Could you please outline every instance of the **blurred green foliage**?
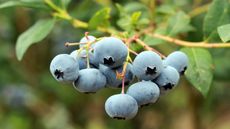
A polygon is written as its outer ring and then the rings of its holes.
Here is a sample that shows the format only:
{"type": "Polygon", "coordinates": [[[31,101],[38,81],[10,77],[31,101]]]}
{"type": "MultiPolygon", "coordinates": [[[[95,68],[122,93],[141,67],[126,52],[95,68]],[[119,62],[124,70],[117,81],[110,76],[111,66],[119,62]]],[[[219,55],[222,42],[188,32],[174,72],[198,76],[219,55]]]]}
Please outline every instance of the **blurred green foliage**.
{"type": "MultiPolygon", "coordinates": [[[[0,129],[105,129],[135,129],[133,128],[145,129],[229,129],[230,125],[230,62],[229,58],[230,52],[228,48],[196,50],[196,53],[204,53],[197,57],[202,60],[206,63],[199,62],[198,68],[203,69],[211,69],[213,76],[213,82],[210,77],[203,73],[198,76],[193,75],[190,79],[198,78],[194,83],[201,85],[204,88],[210,89],[205,99],[183,76],[178,87],[168,95],[162,96],[156,104],[141,109],[135,119],[127,121],[119,121],[109,118],[104,111],[104,103],[107,98],[113,94],[121,92],[119,90],[109,89],[105,89],[94,95],[87,95],[76,92],[72,86],[58,83],[54,80],[49,72],[49,63],[53,56],[60,53],[69,53],[76,48],[68,48],[64,47],[64,43],[78,41],[84,36],[84,32],[88,31],[93,35],[99,37],[109,35],[97,30],[97,26],[113,28],[122,31],[126,31],[129,35],[146,27],[150,24],[157,27],[155,32],[162,34],[185,39],[191,41],[202,41],[204,36],[207,41],[214,42],[229,41],[229,31],[220,27],[217,32],[216,28],[225,24],[229,24],[230,15],[229,10],[230,6],[228,0],[214,0],[220,4],[213,4],[209,7],[215,11],[202,12],[192,17],[191,12],[196,9],[213,1],[209,0],[106,0],[54,0],[55,4],[64,9],[66,8],[71,16],[86,22],[90,22],[90,29],[79,28],[75,28],[67,21],[57,18],[54,28],[48,36],[38,44],[32,45],[26,52],[21,62],[16,59],[15,47],[17,38],[31,26],[41,19],[51,18],[52,10],[44,4],[39,4],[43,0],[22,0],[22,3],[17,1],[6,5],[0,5],[0,17],[0,122],[0,129]],[[214,63],[209,63],[205,62],[206,58],[210,54],[214,63]],[[200,78],[208,81],[196,81],[200,78]],[[224,38],[218,38],[218,33],[224,38]],[[4,8],[4,6],[12,6],[9,8],[4,8]],[[33,4],[27,4],[27,2],[33,2],[33,4]],[[220,11],[215,13],[216,8],[220,11]]],[[[182,48],[172,44],[168,44],[164,41],[147,36],[140,37],[149,45],[153,46],[166,55],[171,52],[182,48]]],[[[138,51],[142,50],[141,46],[131,45],[132,48],[138,51]]],[[[189,71],[197,70],[197,66],[189,71]]],[[[9,0],[0,0],[3,3],[9,0]]]]}

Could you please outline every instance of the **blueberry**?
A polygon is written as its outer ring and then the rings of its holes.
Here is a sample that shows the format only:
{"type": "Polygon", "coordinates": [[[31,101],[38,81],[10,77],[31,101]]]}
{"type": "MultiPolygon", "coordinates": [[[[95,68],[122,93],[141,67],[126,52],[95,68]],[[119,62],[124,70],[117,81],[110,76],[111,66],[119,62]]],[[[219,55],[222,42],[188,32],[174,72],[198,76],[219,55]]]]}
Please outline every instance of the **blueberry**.
{"type": "MultiPolygon", "coordinates": [[[[86,37],[88,38],[84,37],[80,40],[80,43],[85,43],[80,45],[80,49],[81,48],[86,45],[85,42],[86,43],[91,42],[93,42],[97,39],[93,36],[89,35],[89,36],[86,37]]],[[[94,45],[96,44],[91,44],[91,48],[94,48],[94,45]]]]}
{"type": "Polygon", "coordinates": [[[161,58],[157,53],[150,51],[144,51],[142,52],[136,56],[133,62],[133,71],[134,75],[136,75],[139,79],[148,81],[149,80],[155,79],[161,72],[163,68],[163,66],[161,58]]]}
{"type": "MultiPolygon", "coordinates": [[[[83,69],[87,68],[87,51],[85,50],[81,50],[79,54],[78,53],[79,50],[77,50],[73,51],[70,55],[71,56],[76,60],[77,60],[79,64],[79,68],[80,70],[83,69]]],[[[89,59],[90,67],[94,68],[98,68],[99,66],[97,59],[96,59],[91,51],[89,51],[89,59]]]]}
{"type": "Polygon", "coordinates": [[[53,76],[57,81],[64,82],[72,82],[78,78],[79,72],[79,66],[77,62],[76,64],[76,60],[69,55],[67,54],[60,54],[56,56],[55,56],[51,62],[50,67],[50,71],[53,76]]]}
{"type": "Polygon", "coordinates": [[[107,114],[111,117],[115,119],[124,120],[133,118],[137,113],[138,111],[138,107],[137,103],[135,99],[129,95],[125,94],[115,94],[117,95],[113,95],[108,98],[105,103],[105,109],[107,114]]]}
{"type": "Polygon", "coordinates": [[[95,55],[98,59],[100,64],[103,64],[111,68],[114,68],[122,66],[124,62],[125,61],[127,56],[128,50],[127,46],[119,39],[114,37],[105,37],[96,43],[95,46],[94,53],[95,55]]]}
{"type": "Polygon", "coordinates": [[[160,90],[156,84],[150,81],[143,81],[135,83],[128,88],[127,93],[129,95],[133,97],[137,102],[139,107],[141,107],[145,105],[150,105],[148,104],[155,103],[158,99],[160,94],[160,90]]]}
{"type": "Polygon", "coordinates": [[[168,66],[164,68],[162,72],[154,81],[159,87],[162,93],[165,93],[165,91],[173,89],[178,83],[180,78],[180,76],[177,70],[174,68],[170,66],[168,66]]]}
{"type": "Polygon", "coordinates": [[[98,69],[92,68],[88,68],[90,69],[84,69],[79,71],[79,75],[78,79],[74,82],[74,85],[75,89],[81,92],[86,93],[94,93],[101,89],[105,87],[106,83],[106,78],[98,69]]]}
{"type": "MultiPolygon", "coordinates": [[[[122,73],[123,69],[123,66],[120,67],[116,69],[112,69],[104,65],[100,64],[99,68],[100,70],[105,76],[107,80],[107,86],[113,88],[120,88],[122,85],[122,79],[118,79],[116,73],[119,72],[117,73],[122,73]]],[[[133,78],[134,78],[133,74],[131,70],[132,70],[132,65],[130,64],[128,64],[126,68],[125,80],[125,84],[127,85],[132,82],[133,78]]]]}
{"type": "Polygon", "coordinates": [[[172,53],[167,56],[165,60],[165,64],[173,67],[182,75],[183,75],[186,70],[188,66],[188,62],[189,62],[188,58],[186,54],[180,51],[176,51],[172,53]]]}

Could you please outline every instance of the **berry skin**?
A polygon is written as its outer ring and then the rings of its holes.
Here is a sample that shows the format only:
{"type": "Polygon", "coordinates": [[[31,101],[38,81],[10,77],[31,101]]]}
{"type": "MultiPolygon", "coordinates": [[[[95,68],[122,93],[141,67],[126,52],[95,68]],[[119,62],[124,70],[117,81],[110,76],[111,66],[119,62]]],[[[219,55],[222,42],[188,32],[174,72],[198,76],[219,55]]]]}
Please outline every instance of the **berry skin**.
{"type": "MultiPolygon", "coordinates": [[[[79,68],[80,70],[83,69],[87,68],[87,51],[85,50],[81,50],[79,54],[78,53],[79,50],[75,50],[69,55],[71,56],[76,60],[77,60],[79,64],[79,68]]],[[[98,61],[94,57],[93,53],[89,51],[89,59],[90,67],[94,68],[98,68],[99,66],[98,61]]]]}
{"type": "MultiPolygon", "coordinates": [[[[100,64],[99,68],[100,70],[105,76],[107,80],[107,87],[116,88],[121,88],[122,84],[122,79],[118,79],[116,74],[117,72],[121,74],[123,70],[123,66],[116,69],[112,69],[108,67],[101,64],[100,64]]],[[[132,65],[130,64],[128,64],[126,68],[125,81],[125,82],[126,87],[131,81],[132,83],[133,78],[134,78],[133,74],[131,70],[132,70],[132,65]]]]}
{"type": "Polygon", "coordinates": [[[106,65],[107,66],[111,68],[116,68],[122,66],[124,62],[126,59],[128,53],[128,49],[126,45],[120,39],[113,37],[106,37],[102,39],[95,44],[94,51],[95,57],[97,57],[100,64],[106,65]]]}
{"type": "Polygon", "coordinates": [[[101,89],[105,87],[106,83],[106,78],[98,69],[92,68],[88,68],[90,69],[84,69],[79,71],[79,75],[78,79],[74,82],[74,85],[75,89],[79,91],[79,92],[88,93],[94,93],[101,89]]]}
{"type": "Polygon", "coordinates": [[[107,114],[112,118],[122,120],[131,119],[136,115],[138,111],[138,107],[137,103],[135,99],[129,95],[125,94],[115,94],[117,95],[113,95],[108,98],[105,103],[105,109],[107,114]]]}
{"type": "Polygon", "coordinates": [[[161,58],[157,53],[150,51],[144,51],[137,55],[133,62],[133,71],[134,75],[136,75],[139,79],[148,81],[149,80],[155,79],[161,72],[163,68],[163,66],[161,58]]]}
{"type": "Polygon", "coordinates": [[[180,76],[177,70],[174,68],[170,66],[168,66],[164,68],[162,72],[154,81],[159,87],[162,93],[167,92],[165,91],[170,90],[172,89],[178,84],[180,77],[180,76]]]}
{"type": "Polygon", "coordinates": [[[76,60],[69,55],[67,54],[60,54],[56,56],[55,56],[51,62],[50,67],[50,71],[53,76],[57,81],[64,82],[71,82],[75,81],[78,77],[79,73],[79,66],[77,62],[76,64],[76,60]]]}
{"type": "Polygon", "coordinates": [[[133,97],[137,102],[139,107],[140,107],[151,104],[151,103],[155,103],[158,99],[160,94],[160,90],[156,84],[150,81],[143,81],[135,83],[128,88],[127,93],[129,95],[133,97]]]}
{"type": "MultiPolygon", "coordinates": [[[[91,36],[91,35],[87,36],[87,38],[86,37],[84,37],[80,40],[80,43],[84,43],[84,44],[80,44],[80,46],[79,47],[81,48],[86,45],[85,43],[88,43],[88,42],[94,42],[96,39],[94,36],[91,36]],[[87,38],[88,38],[88,39],[87,38]]],[[[91,46],[89,47],[94,48],[94,46],[95,44],[91,44],[91,46]]]]}
{"type": "Polygon", "coordinates": [[[167,56],[167,58],[165,60],[165,64],[173,67],[182,75],[183,75],[186,70],[188,66],[188,62],[189,62],[188,58],[186,54],[180,51],[177,51],[173,52],[167,56]]]}

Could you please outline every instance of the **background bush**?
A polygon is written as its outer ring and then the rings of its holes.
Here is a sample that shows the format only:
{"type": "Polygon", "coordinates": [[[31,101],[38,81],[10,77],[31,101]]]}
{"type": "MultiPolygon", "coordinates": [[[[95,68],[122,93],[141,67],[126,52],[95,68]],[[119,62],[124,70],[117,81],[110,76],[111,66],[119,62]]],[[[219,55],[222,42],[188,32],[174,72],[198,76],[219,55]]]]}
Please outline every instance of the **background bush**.
{"type": "MultiPolygon", "coordinates": [[[[106,99],[113,94],[121,92],[119,90],[109,89],[105,89],[94,95],[87,95],[76,92],[73,87],[59,83],[54,80],[49,72],[49,64],[51,60],[56,54],[63,53],[68,53],[78,48],[64,46],[64,42],[75,42],[79,41],[86,31],[97,37],[108,36],[112,33],[117,35],[121,32],[128,37],[143,30],[151,26],[155,27],[152,33],[158,33],[163,35],[194,42],[199,41],[204,41],[210,43],[218,43],[227,42],[230,38],[229,34],[230,14],[230,0],[125,0],[52,0],[56,5],[62,9],[67,9],[69,14],[76,19],[86,22],[89,26],[86,27],[58,14],[54,9],[49,6],[42,0],[19,0],[15,1],[1,0],[0,11],[0,110],[0,129],[101,129],[131,129],[135,128],[146,129],[229,129],[230,125],[230,105],[229,101],[230,95],[230,62],[229,58],[230,54],[229,48],[218,48],[208,49],[203,47],[199,48],[183,47],[146,35],[140,37],[145,43],[155,48],[166,55],[173,51],[181,49],[187,53],[192,61],[192,65],[186,74],[181,80],[179,86],[169,94],[161,97],[157,103],[151,106],[143,108],[133,120],[125,121],[119,121],[109,118],[104,111],[104,103],[106,99]],[[27,34],[23,33],[36,23],[43,26],[38,26],[31,30],[27,34]],[[40,19],[44,20],[37,23],[40,19]]],[[[138,51],[144,50],[139,46],[133,44],[132,48],[138,51]]]]}

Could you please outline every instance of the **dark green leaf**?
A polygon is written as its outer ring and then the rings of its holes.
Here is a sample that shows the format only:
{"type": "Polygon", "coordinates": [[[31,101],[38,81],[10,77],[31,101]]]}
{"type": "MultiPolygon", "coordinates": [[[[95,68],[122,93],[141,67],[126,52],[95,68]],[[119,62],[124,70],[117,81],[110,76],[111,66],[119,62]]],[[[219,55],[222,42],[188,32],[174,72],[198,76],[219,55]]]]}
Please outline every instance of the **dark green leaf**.
{"type": "Polygon", "coordinates": [[[228,0],[213,0],[212,4],[211,4],[207,13],[204,20],[203,27],[204,39],[207,40],[215,41],[219,40],[219,37],[217,33],[217,27],[222,25],[227,24],[230,22],[230,14],[229,16],[230,10],[229,11],[230,6],[228,0]]]}
{"type": "Polygon", "coordinates": [[[226,24],[228,25],[225,25],[218,27],[218,33],[222,41],[225,42],[230,41],[230,24],[226,24]]]}
{"type": "MultiPolygon", "coordinates": [[[[167,43],[165,41],[160,39],[156,38],[146,35],[144,39],[144,42],[147,44],[152,46],[164,43],[167,43]]],[[[166,35],[167,35],[167,31],[166,27],[162,26],[158,27],[155,31],[155,33],[166,35]]]]}
{"type": "Polygon", "coordinates": [[[0,9],[12,7],[25,7],[32,8],[45,9],[49,9],[43,2],[35,1],[8,1],[0,4],[0,9]]]}
{"type": "Polygon", "coordinates": [[[89,24],[89,28],[92,29],[96,29],[98,27],[108,27],[110,24],[109,20],[110,16],[110,8],[104,8],[104,9],[97,11],[91,19],[90,18],[89,24]]]}
{"type": "Polygon", "coordinates": [[[190,29],[187,29],[191,27],[190,23],[189,25],[190,21],[190,17],[183,12],[181,11],[172,16],[169,20],[168,31],[168,35],[170,36],[174,36],[180,33],[184,33],[186,29],[187,30],[190,31],[190,29]]]}
{"type": "Polygon", "coordinates": [[[188,69],[185,74],[185,75],[189,82],[205,96],[207,95],[211,85],[213,77],[213,61],[209,51],[205,49],[197,48],[183,48],[182,51],[186,53],[188,55],[189,59],[189,64],[188,69]]]}
{"type": "Polygon", "coordinates": [[[54,3],[58,6],[64,9],[66,9],[69,4],[71,1],[72,0],[53,0],[54,3]]]}
{"type": "Polygon", "coordinates": [[[29,47],[33,44],[38,42],[42,40],[49,34],[53,27],[55,23],[55,19],[48,19],[44,20],[41,20],[39,21],[31,27],[26,31],[24,32],[18,37],[16,45],[16,53],[18,60],[21,60],[24,54],[29,47]]]}

